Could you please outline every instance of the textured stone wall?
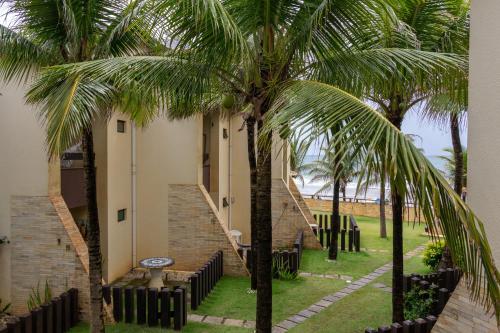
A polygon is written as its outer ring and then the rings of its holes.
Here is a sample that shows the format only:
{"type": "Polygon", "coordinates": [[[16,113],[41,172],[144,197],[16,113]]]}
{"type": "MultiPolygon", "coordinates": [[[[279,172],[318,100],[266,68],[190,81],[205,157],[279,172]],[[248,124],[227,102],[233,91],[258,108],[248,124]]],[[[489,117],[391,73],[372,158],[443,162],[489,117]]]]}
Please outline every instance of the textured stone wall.
{"type": "Polygon", "coordinates": [[[21,314],[27,311],[26,305],[31,289],[39,283],[42,292],[46,281],[50,285],[53,295],[59,294],[70,288],[74,287],[79,289],[79,301],[83,320],[88,320],[89,298],[88,273],[88,256],[85,244],[62,198],[57,196],[51,199],[46,196],[12,196],[11,201],[11,239],[12,243],[11,268],[12,287],[11,291],[12,311],[16,314],[21,314]]]}
{"type": "Polygon", "coordinates": [[[288,182],[290,191],[293,197],[294,197],[298,204],[304,215],[304,216],[309,224],[316,224],[316,222],[311,212],[302,195],[298,189],[293,178],[291,177],[290,177],[288,182]]]}
{"type": "MultiPolygon", "coordinates": [[[[340,201],[340,214],[345,215],[351,214],[357,216],[363,216],[370,217],[379,218],[380,214],[379,205],[375,203],[348,202],[340,201]]],[[[318,199],[304,198],[305,202],[311,211],[320,211],[331,212],[332,208],[332,200],[322,200],[318,199]]],[[[408,221],[412,221],[420,219],[422,221],[424,221],[423,217],[416,214],[414,209],[404,209],[404,219],[408,221]]],[[[386,216],[388,219],[392,219],[392,211],[390,205],[386,205],[386,216]]]]}
{"type": "Polygon", "coordinates": [[[238,255],[236,250],[237,246],[235,241],[229,235],[229,231],[218,214],[217,210],[203,186],[197,185],[169,185],[168,209],[169,213],[168,230],[168,254],[175,259],[175,265],[170,269],[189,271],[194,271],[198,269],[218,250],[222,250],[224,254],[224,273],[231,276],[245,276],[249,274],[243,262],[238,255]]]}
{"type": "Polygon", "coordinates": [[[320,249],[321,247],[312,230],[302,209],[282,179],[272,179],[272,213],[273,235],[273,248],[291,248],[299,230],[304,230],[304,247],[312,249],[320,249]]]}
{"type": "Polygon", "coordinates": [[[461,283],[455,290],[449,300],[432,331],[434,333],[496,333],[500,332],[497,326],[495,317],[492,313],[488,314],[485,311],[479,304],[476,304],[470,300],[470,296],[464,283],[461,283]]]}

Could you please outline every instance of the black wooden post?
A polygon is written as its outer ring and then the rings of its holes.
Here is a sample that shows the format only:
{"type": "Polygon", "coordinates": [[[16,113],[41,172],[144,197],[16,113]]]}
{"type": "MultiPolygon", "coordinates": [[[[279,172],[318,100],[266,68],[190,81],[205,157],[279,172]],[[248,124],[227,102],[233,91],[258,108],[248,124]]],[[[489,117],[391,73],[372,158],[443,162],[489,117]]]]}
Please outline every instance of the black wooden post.
{"type": "MultiPolygon", "coordinates": [[[[54,319],[53,323],[54,333],[62,333],[62,300],[58,297],[52,298],[52,302],[54,306],[54,315],[53,317],[54,319]]],[[[29,331],[24,331],[27,332],[29,331]]]]}
{"type": "Polygon", "coordinates": [[[178,288],[182,291],[182,313],[183,314],[182,318],[183,322],[183,326],[187,324],[187,290],[185,286],[182,286],[178,288]]]}
{"type": "Polygon", "coordinates": [[[391,328],[387,326],[383,326],[378,328],[378,333],[389,333],[391,332],[391,328]]]}
{"type": "MultiPolygon", "coordinates": [[[[31,313],[29,313],[19,316],[21,329],[21,333],[31,333],[33,330],[32,321],[32,317],[31,313]]],[[[54,333],[61,333],[61,331],[58,331],[54,330],[54,333]]]]}
{"type": "Polygon", "coordinates": [[[290,272],[295,274],[296,273],[298,272],[299,264],[299,255],[297,249],[294,249],[293,252],[290,253],[290,272]]]}
{"type": "Polygon", "coordinates": [[[111,302],[111,287],[108,285],[104,285],[103,287],[102,285],[102,290],[103,298],[108,306],[111,302]]]}
{"type": "Polygon", "coordinates": [[[354,231],[355,247],[356,252],[360,252],[360,230],[357,226],[354,231]]]}
{"type": "Polygon", "coordinates": [[[161,305],[161,314],[160,319],[162,328],[170,328],[171,322],[170,295],[170,290],[167,288],[162,288],[161,293],[160,291],[161,305]]]}
{"type": "Polygon", "coordinates": [[[223,262],[224,264],[223,257],[224,259],[223,252],[224,251],[220,251],[221,261],[221,265],[220,270],[221,268],[220,276],[222,277],[224,273],[224,267],[223,262]]]}
{"type": "Polygon", "coordinates": [[[319,228],[322,229],[323,229],[323,216],[321,213],[319,216],[319,228]]]}
{"type": "Polygon", "coordinates": [[[121,288],[119,287],[114,287],[112,288],[113,308],[113,316],[116,322],[118,322],[122,321],[123,317],[123,310],[122,295],[121,288]]]}
{"type": "Polygon", "coordinates": [[[136,292],[137,300],[137,324],[141,325],[146,323],[146,288],[141,286],[137,288],[136,292]]]}
{"type": "Polygon", "coordinates": [[[419,286],[420,282],[421,279],[417,276],[413,276],[411,279],[411,288],[414,288],[419,286]]]}
{"type": "Polygon", "coordinates": [[[347,215],[343,215],[345,216],[342,216],[343,220],[343,229],[346,230],[347,230],[347,215]]]}
{"type": "Polygon", "coordinates": [[[177,288],[174,292],[174,330],[178,330],[178,331],[182,329],[183,317],[183,313],[182,315],[183,310],[182,301],[182,290],[177,288]]]}
{"type": "Polygon", "coordinates": [[[133,294],[134,288],[130,286],[127,286],[124,291],[124,297],[125,317],[125,322],[128,323],[132,323],[134,319],[134,299],[133,294]]]}
{"type": "Polygon", "coordinates": [[[198,307],[198,276],[195,274],[194,273],[191,277],[190,281],[191,287],[191,308],[192,310],[196,310],[198,307]]]}
{"type": "Polygon", "coordinates": [[[43,312],[44,332],[48,333],[52,333],[54,331],[53,328],[53,308],[52,303],[47,303],[49,304],[45,304],[41,305],[42,311],[43,312]]]}
{"type": "Polygon", "coordinates": [[[332,229],[328,228],[326,230],[326,247],[329,248],[331,243],[331,230],[332,229]]]}
{"type": "Polygon", "coordinates": [[[21,333],[21,325],[18,318],[11,318],[6,322],[7,332],[10,333],[21,333]]]}
{"type": "Polygon", "coordinates": [[[63,301],[63,330],[64,332],[68,331],[71,327],[71,315],[70,304],[70,300],[69,296],[67,292],[64,293],[60,295],[63,301]]]}
{"type": "Polygon", "coordinates": [[[72,327],[76,325],[78,323],[79,319],[79,308],[78,293],[78,289],[74,288],[73,288],[69,290],[69,291],[71,299],[71,314],[72,312],[71,323],[72,327]]]}
{"type": "Polygon", "coordinates": [[[345,251],[346,247],[345,248],[346,242],[345,243],[346,234],[346,229],[342,229],[341,232],[341,251],[345,251]]]}
{"type": "Polygon", "coordinates": [[[392,325],[391,323],[391,331],[389,332],[394,333],[403,333],[403,326],[401,324],[397,323],[393,323],[392,325]]]}
{"type": "Polygon", "coordinates": [[[324,239],[323,234],[324,236],[324,231],[322,227],[319,228],[319,234],[320,242],[322,249],[324,246],[324,239]]]}
{"type": "Polygon", "coordinates": [[[438,313],[441,313],[443,310],[448,300],[449,296],[449,290],[445,288],[441,288],[439,289],[438,298],[438,313]]]}
{"type": "Polygon", "coordinates": [[[349,252],[352,252],[353,250],[353,241],[354,233],[353,229],[350,229],[348,232],[348,248],[349,252]]]}
{"type": "Polygon", "coordinates": [[[156,288],[148,288],[148,326],[153,327],[154,327],[158,325],[158,289],[156,288]]]}
{"type": "Polygon", "coordinates": [[[403,290],[405,293],[409,291],[411,288],[411,276],[409,275],[404,275],[403,278],[403,290]]]}
{"type": "Polygon", "coordinates": [[[428,333],[427,330],[427,324],[426,320],[421,318],[417,318],[414,322],[415,322],[415,333],[428,333]]]}
{"type": "MultiPolygon", "coordinates": [[[[31,311],[33,320],[33,333],[43,333],[43,312],[41,308],[37,308],[31,311]]],[[[68,329],[64,329],[63,332],[69,331],[69,327],[68,329]]],[[[63,322],[64,324],[64,319],[63,322]]]]}
{"type": "Polygon", "coordinates": [[[202,288],[203,290],[202,281],[202,271],[200,270],[195,273],[197,276],[198,277],[197,282],[197,306],[201,305],[202,299],[202,288]]]}
{"type": "Polygon", "coordinates": [[[414,333],[415,327],[415,326],[414,322],[410,320],[405,320],[407,321],[403,321],[402,326],[403,324],[403,333],[414,333]]]}

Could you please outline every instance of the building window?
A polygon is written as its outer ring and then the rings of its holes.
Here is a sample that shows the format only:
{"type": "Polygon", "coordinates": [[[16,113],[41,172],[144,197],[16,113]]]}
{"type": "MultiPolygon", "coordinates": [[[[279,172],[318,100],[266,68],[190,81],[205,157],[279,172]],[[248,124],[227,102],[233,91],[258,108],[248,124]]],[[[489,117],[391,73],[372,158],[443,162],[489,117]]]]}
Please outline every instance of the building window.
{"type": "Polygon", "coordinates": [[[117,218],[118,222],[121,222],[126,220],[126,209],[122,209],[118,210],[117,214],[117,218]]]}
{"type": "Polygon", "coordinates": [[[125,133],[125,126],[126,122],[122,120],[117,120],[117,132],[120,133],[125,133]]]}

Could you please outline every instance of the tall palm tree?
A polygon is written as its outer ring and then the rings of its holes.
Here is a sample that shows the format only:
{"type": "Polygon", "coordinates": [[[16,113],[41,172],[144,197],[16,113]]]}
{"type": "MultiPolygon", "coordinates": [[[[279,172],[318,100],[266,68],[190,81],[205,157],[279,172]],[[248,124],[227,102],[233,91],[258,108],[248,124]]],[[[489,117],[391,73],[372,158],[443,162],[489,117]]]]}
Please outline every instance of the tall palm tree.
{"type": "MultiPolygon", "coordinates": [[[[412,49],[383,47],[380,42],[381,31],[407,30],[396,26],[398,22],[384,1],[374,0],[357,1],[291,0],[281,1],[255,0],[162,0],[150,4],[147,20],[156,36],[168,42],[170,47],[162,56],[125,57],[87,62],[71,66],[59,66],[48,69],[31,93],[40,100],[66,106],[68,101],[51,101],[43,97],[63,82],[82,83],[100,81],[103,90],[119,99],[124,92],[134,93],[133,101],[152,101],[150,107],[131,114],[132,118],[149,118],[158,114],[152,104],[168,110],[171,117],[188,117],[197,112],[201,112],[214,103],[219,103],[222,94],[234,94],[251,108],[259,136],[265,141],[257,151],[256,227],[258,244],[257,259],[257,332],[271,332],[272,301],[271,152],[272,131],[262,132],[270,118],[268,114],[281,92],[293,82],[311,75],[326,82],[334,80],[337,74],[349,80],[354,85],[365,82],[356,78],[385,81],[389,78],[392,70],[402,66],[415,75],[416,81],[424,83],[424,73],[436,79],[442,78],[445,70],[449,76],[463,75],[460,58],[453,55],[431,53],[412,49]],[[322,79],[317,73],[324,73],[322,79]]],[[[88,94],[81,99],[92,108],[94,96],[88,94]]]]}
{"type": "MultiPolygon", "coordinates": [[[[55,0],[42,1],[38,0],[1,0],[0,5],[6,5],[15,22],[9,27],[0,25],[0,74],[2,80],[22,82],[37,79],[41,67],[85,61],[139,53],[145,49],[145,40],[139,27],[130,24],[137,16],[142,6],[140,1],[124,4],[107,0],[99,0],[91,2],[80,0],[73,1],[55,0]]],[[[100,246],[100,235],[96,194],[96,175],[91,122],[98,115],[95,111],[105,111],[111,96],[105,93],[95,95],[93,99],[95,104],[92,108],[83,106],[76,93],[84,95],[91,89],[99,90],[99,84],[88,83],[76,85],[81,82],[77,78],[73,84],[62,83],[51,91],[39,112],[41,117],[47,126],[47,142],[49,153],[53,156],[58,156],[67,148],[81,139],[82,144],[86,190],[88,221],[89,276],[90,288],[90,323],[92,332],[104,332],[102,293],[102,266],[100,246]],[[54,101],[73,101],[71,108],[59,109],[54,101]],[[74,123],[86,122],[73,133],[74,123]],[[79,113],[73,113],[78,109],[79,113]]],[[[31,102],[39,97],[32,96],[31,102]]]]}
{"type": "Polygon", "coordinates": [[[460,195],[462,194],[462,187],[458,191],[457,183],[463,186],[467,186],[467,148],[461,145],[460,150],[460,155],[461,159],[458,159],[456,154],[457,150],[453,147],[443,149],[444,154],[437,157],[444,162],[444,170],[442,170],[445,176],[453,185],[454,190],[460,195]],[[457,164],[457,161],[462,162],[457,164]]]}

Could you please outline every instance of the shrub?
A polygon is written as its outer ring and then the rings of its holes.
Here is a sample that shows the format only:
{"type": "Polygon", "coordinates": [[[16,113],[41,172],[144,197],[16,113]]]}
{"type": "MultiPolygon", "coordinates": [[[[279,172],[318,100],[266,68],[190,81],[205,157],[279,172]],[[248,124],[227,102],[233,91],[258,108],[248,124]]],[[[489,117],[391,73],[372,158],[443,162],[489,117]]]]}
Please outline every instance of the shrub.
{"type": "Polygon", "coordinates": [[[411,290],[405,294],[404,309],[404,314],[405,320],[414,320],[418,318],[423,318],[430,314],[433,304],[435,296],[433,290],[424,290],[418,287],[416,287],[411,290]]]}
{"type": "Polygon", "coordinates": [[[275,277],[281,280],[292,280],[296,279],[298,273],[294,273],[290,271],[289,267],[285,263],[283,258],[279,256],[277,257],[273,256],[273,264],[272,269],[273,277],[275,277]]]}
{"type": "Polygon", "coordinates": [[[40,291],[39,284],[40,283],[37,284],[36,289],[32,288],[29,298],[27,302],[27,306],[29,310],[30,311],[34,309],[39,307],[44,304],[48,304],[51,301],[52,297],[52,292],[50,286],[49,287],[47,280],[45,283],[45,287],[42,295],[40,291]]]}
{"type": "Polygon", "coordinates": [[[434,243],[429,243],[426,248],[423,254],[423,263],[427,266],[433,270],[436,270],[440,262],[444,252],[445,244],[441,242],[438,242],[434,243]]]}
{"type": "Polygon", "coordinates": [[[9,315],[9,313],[8,311],[11,305],[10,303],[5,304],[7,305],[2,305],[2,299],[0,299],[0,318],[3,315],[9,315]]]}

